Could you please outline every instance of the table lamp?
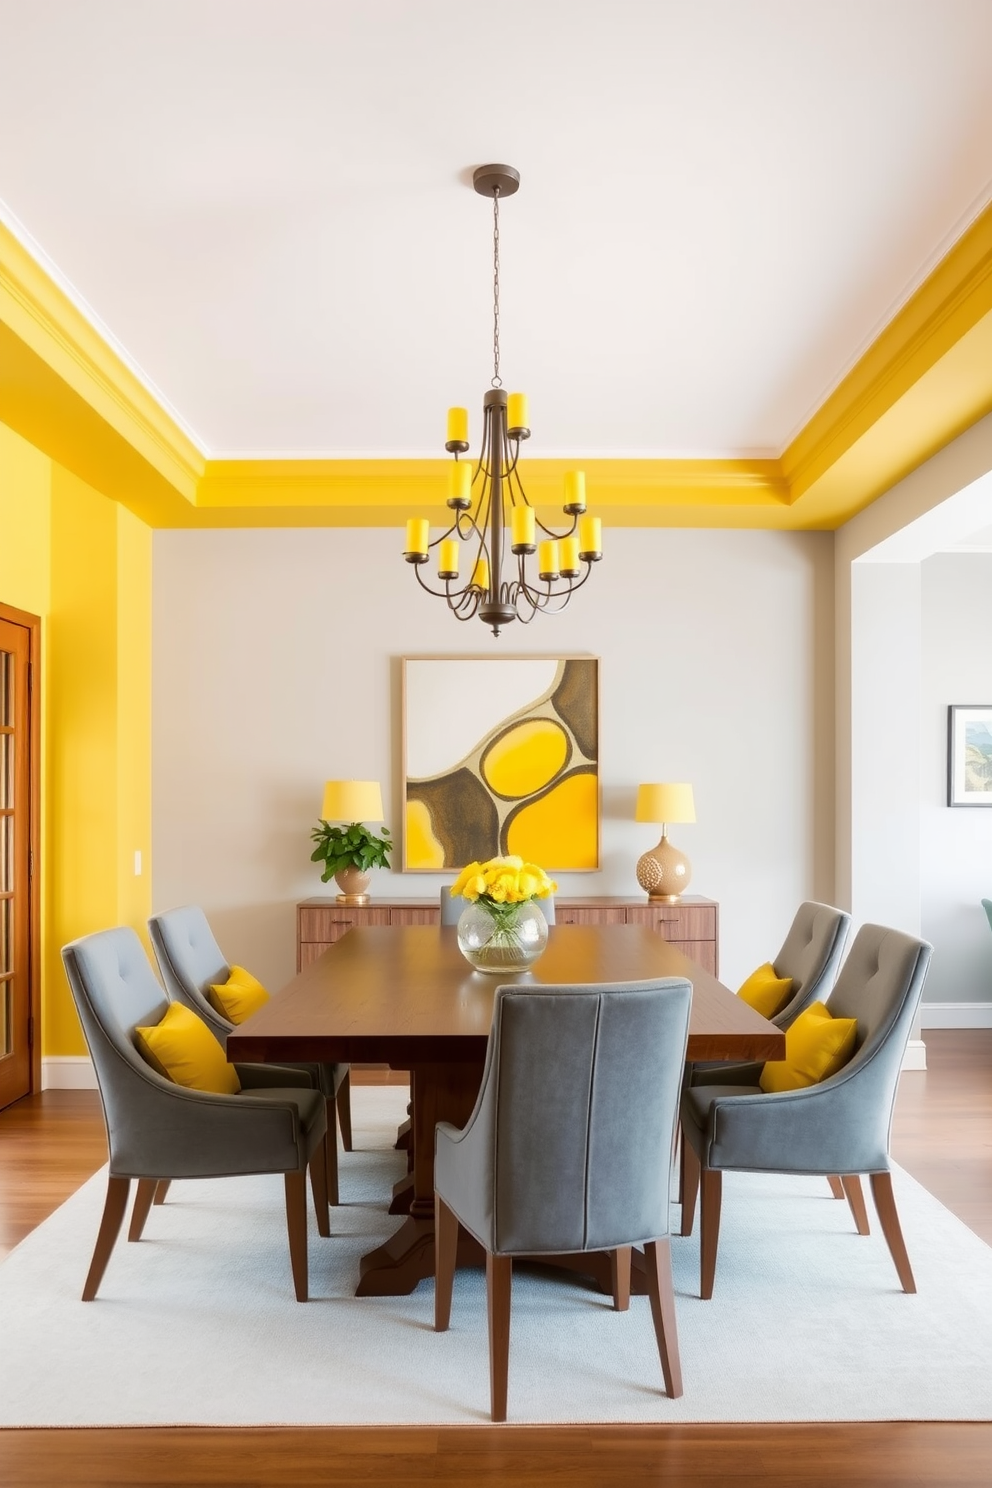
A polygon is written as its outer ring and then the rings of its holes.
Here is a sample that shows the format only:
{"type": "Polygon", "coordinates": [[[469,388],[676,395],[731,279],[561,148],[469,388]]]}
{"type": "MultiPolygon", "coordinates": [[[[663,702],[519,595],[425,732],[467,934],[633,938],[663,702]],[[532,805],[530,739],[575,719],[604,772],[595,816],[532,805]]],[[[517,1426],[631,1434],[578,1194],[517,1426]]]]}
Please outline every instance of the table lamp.
{"type": "MultiPolygon", "coordinates": [[[[339,822],[355,825],[383,820],[383,812],[380,783],[376,781],[332,780],[325,783],[321,817],[324,823],[339,822]]],[[[368,887],[372,876],[354,864],[340,868],[333,876],[342,893],[337,896],[337,903],[349,905],[366,905],[369,901],[368,887]]]]}
{"type": "Polygon", "coordinates": [[[677,902],[690,881],[691,867],[686,857],[667,840],[667,824],[696,822],[692,785],[684,783],[649,783],[639,785],[635,814],[636,821],[662,822],[662,836],[657,846],[639,857],[636,870],[638,883],[651,899],[672,903],[677,902]]]}

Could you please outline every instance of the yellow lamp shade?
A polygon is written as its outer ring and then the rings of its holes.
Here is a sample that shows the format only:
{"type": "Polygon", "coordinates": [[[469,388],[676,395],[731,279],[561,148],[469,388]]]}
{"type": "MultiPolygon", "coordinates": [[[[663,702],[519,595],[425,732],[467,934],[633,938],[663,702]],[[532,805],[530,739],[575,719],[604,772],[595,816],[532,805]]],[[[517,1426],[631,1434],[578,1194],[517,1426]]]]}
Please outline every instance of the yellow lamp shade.
{"type": "Polygon", "coordinates": [[[457,576],[459,569],[459,554],[460,544],[457,539],[445,539],[440,543],[439,552],[439,574],[452,574],[457,576]]]}
{"type": "Polygon", "coordinates": [[[468,461],[454,461],[448,468],[449,498],[465,501],[471,501],[472,467],[468,461]]]}
{"type": "Polygon", "coordinates": [[[509,393],[507,403],[507,425],[509,429],[529,427],[529,410],[527,394],[519,393],[509,393]]]}
{"type": "Polygon", "coordinates": [[[584,510],[586,498],[585,485],[585,474],[581,471],[570,471],[565,473],[564,480],[564,494],[566,506],[574,506],[584,510]]]}
{"type": "Polygon", "coordinates": [[[602,553],[602,521],[599,517],[583,516],[579,522],[579,540],[580,552],[598,554],[602,553]]]}
{"type": "Polygon", "coordinates": [[[344,780],[340,781],[327,781],[325,785],[321,819],[330,822],[379,822],[383,820],[381,790],[379,782],[371,781],[344,780]]]}
{"type": "Polygon", "coordinates": [[[560,544],[561,562],[561,572],[567,574],[575,574],[579,572],[580,565],[579,554],[579,542],[577,537],[571,536],[561,540],[560,544]]]}
{"type": "Polygon", "coordinates": [[[513,546],[533,546],[535,542],[535,513],[533,508],[528,505],[522,504],[513,506],[511,516],[512,540],[513,546]]]}
{"type": "Polygon", "coordinates": [[[407,520],[406,529],[406,544],[405,553],[427,554],[429,545],[429,519],[412,518],[407,520]]]}
{"type": "Polygon", "coordinates": [[[696,821],[692,785],[684,783],[651,783],[639,785],[635,814],[636,821],[670,823],[690,823],[696,821]]]}
{"type": "Polygon", "coordinates": [[[447,420],[447,442],[468,442],[468,409],[452,406],[448,409],[447,420]]]}
{"type": "Polygon", "coordinates": [[[555,540],[546,540],[539,543],[538,570],[541,577],[552,577],[557,576],[560,570],[559,543],[555,540]]]}
{"type": "Polygon", "coordinates": [[[481,556],[476,562],[472,575],[471,584],[483,590],[488,590],[489,586],[489,567],[488,560],[481,556]]]}

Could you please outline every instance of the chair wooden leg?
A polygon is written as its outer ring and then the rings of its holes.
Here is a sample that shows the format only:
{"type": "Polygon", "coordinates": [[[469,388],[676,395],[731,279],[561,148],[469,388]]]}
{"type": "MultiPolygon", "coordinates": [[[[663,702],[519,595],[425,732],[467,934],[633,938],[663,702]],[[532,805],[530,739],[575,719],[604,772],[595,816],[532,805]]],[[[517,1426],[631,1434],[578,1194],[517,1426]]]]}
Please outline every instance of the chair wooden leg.
{"type": "Polygon", "coordinates": [[[122,1224],[129,1194],[130,1179],[111,1176],[108,1180],[108,1187],[103,1214],[93,1255],[82,1293],[82,1300],[86,1302],[94,1300],[122,1224]]]}
{"type": "Polygon", "coordinates": [[[140,1241],[158,1185],[158,1181],[153,1179],[139,1179],[127,1238],[129,1242],[140,1241]]]}
{"type": "Polygon", "coordinates": [[[682,1198],[681,1225],[680,1232],[682,1236],[691,1235],[700,1180],[700,1165],[698,1156],[683,1132],[682,1137],[681,1186],[682,1198]]]}
{"type": "Polygon", "coordinates": [[[327,1161],[326,1152],[322,1149],[335,1140],[335,1133],[330,1130],[325,1134],[324,1142],[313,1150],[309,1163],[309,1173],[319,1236],[326,1238],[330,1236],[327,1182],[327,1161]]]}
{"type": "Polygon", "coordinates": [[[286,1213],[291,1263],[296,1297],[299,1302],[308,1301],[308,1271],[306,1197],[306,1177],[304,1172],[286,1172],[285,1179],[286,1213]]]}
{"type": "Polygon", "coordinates": [[[859,1235],[866,1236],[870,1234],[870,1229],[864,1195],[859,1174],[841,1176],[841,1180],[843,1191],[848,1201],[856,1226],[859,1235]]]}
{"type": "Polygon", "coordinates": [[[493,1255],[487,1251],[486,1263],[491,1399],[491,1419],[495,1422],[505,1422],[507,1414],[508,1371],[512,1275],[512,1257],[493,1255]]]}
{"type": "Polygon", "coordinates": [[[457,1217],[435,1192],[435,1331],[446,1331],[449,1327],[454,1275],[456,1264],[459,1226],[457,1217]]]}
{"type": "Polygon", "coordinates": [[[837,1175],[829,1175],[827,1179],[833,1198],[842,1201],[845,1197],[845,1193],[841,1178],[837,1175]]]}
{"type": "Polygon", "coordinates": [[[632,1248],[629,1246],[619,1247],[610,1252],[613,1301],[614,1311],[624,1311],[629,1310],[632,1248]]]}
{"type": "Polygon", "coordinates": [[[338,1124],[340,1131],[344,1150],[349,1152],[353,1150],[351,1107],[350,1102],[350,1071],[345,1076],[338,1090],[335,1098],[338,1124]]]}
{"type": "Polygon", "coordinates": [[[701,1217],[700,1272],[701,1278],[700,1297],[705,1300],[712,1298],[718,1247],[722,1196],[722,1173],[718,1170],[707,1169],[702,1172],[700,1213],[701,1217]]]}
{"type": "Polygon", "coordinates": [[[165,1179],[159,1181],[156,1187],[153,1203],[157,1206],[164,1204],[171,1185],[171,1180],[165,1179]]]}
{"type": "Polygon", "coordinates": [[[917,1289],[901,1229],[894,1198],[890,1172],[871,1173],[870,1180],[873,1197],[881,1226],[904,1291],[908,1293],[916,1293],[917,1289]]]}
{"type": "Polygon", "coordinates": [[[335,1206],[339,1204],[339,1188],[336,1110],[334,1098],[328,1098],[326,1102],[327,1130],[324,1147],[325,1175],[325,1185],[328,1203],[335,1206]]]}
{"type": "Polygon", "coordinates": [[[672,1273],[670,1240],[667,1238],[646,1244],[644,1248],[649,1293],[654,1326],[666,1391],[670,1398],[679,1398],[683,1391],[677,1331],[672,1273]]]}

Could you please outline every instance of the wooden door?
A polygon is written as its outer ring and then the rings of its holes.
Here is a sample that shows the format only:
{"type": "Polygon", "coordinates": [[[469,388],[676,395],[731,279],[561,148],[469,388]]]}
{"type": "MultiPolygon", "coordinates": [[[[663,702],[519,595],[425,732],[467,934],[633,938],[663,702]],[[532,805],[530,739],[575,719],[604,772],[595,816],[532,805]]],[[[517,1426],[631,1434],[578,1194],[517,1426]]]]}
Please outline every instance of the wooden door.
{"type": "Polygon", "coordinates": [[[0,1108],[31,1092],[34,1072],[32,1049],[34,990],[32,983],[33,896],[31,882],[33,827],[32,765],[36,732],[32,727],[30,676],[33,626],[13,622],[6,606],[0,613],[0,1108]]]}

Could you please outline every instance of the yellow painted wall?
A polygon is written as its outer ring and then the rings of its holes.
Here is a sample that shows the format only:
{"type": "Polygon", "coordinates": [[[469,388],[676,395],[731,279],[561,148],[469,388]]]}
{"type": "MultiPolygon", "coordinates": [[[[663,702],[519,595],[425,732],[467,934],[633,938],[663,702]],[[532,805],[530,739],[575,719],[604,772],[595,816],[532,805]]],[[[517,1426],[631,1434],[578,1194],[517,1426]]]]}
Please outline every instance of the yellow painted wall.
{"type": "Polygon", "coordinates": [[[152,530],[120,505],[117,512],[117,888],[117,924],[130,924],[146,939],[146,924],[151,908],[151,582],[152,530]],[[141,853],[141,875],[134,875],[135,851],[141,853]]]}
{"type": "Polygon", "coordinates": [[[43,1054],[80,1055],[86,1050],[61,966],[60,949],[67,939],[126,922],[143,932],[150,901],[150,530],[121,506],[96,491],[0,425],[0,600],[42,616],[42,957],[43,1054]],[[134,876],[134,850],[142,851],[143,876],[134,876]]]}
{"type": "Polygon", "coordinates": [[[0,601],[40,616],[46,615],[49,607],[49,566],[51,461],[5,425],[0,424],[0,601]]]}

